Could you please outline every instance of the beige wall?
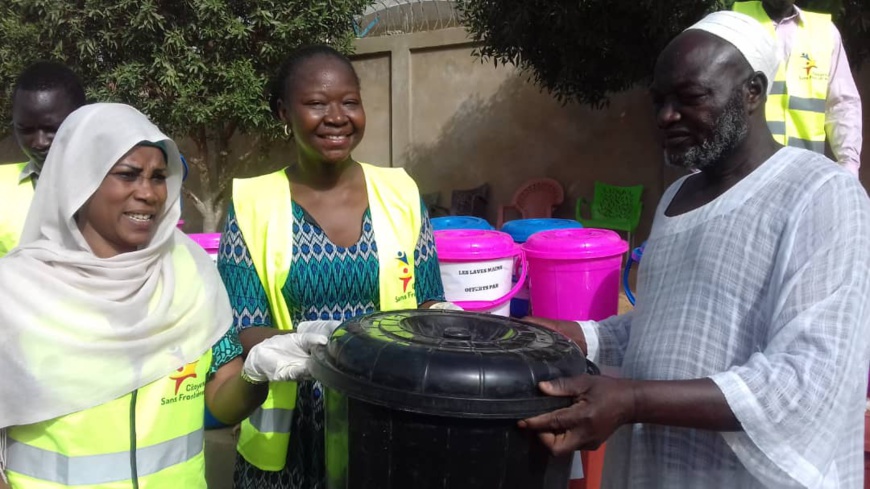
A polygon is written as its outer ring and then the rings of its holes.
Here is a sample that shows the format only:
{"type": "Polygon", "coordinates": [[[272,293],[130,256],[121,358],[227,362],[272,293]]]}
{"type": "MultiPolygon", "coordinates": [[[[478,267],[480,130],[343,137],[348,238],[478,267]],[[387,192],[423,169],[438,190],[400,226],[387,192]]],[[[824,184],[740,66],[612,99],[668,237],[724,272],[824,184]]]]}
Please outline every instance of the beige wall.
{"type": "Polygon", "coordinates": [[[366,130],[363,140],[354,152],[354,156],[361,161],[383,166],[389,166],[392,160],[391,145],[391,61],[389,54],[379,53],[372,56],[365,56],[357,57],[354,61],[355,68],[361,81],[364,106],[366,110],[366,130]]]}
{"type": "Polygon", "coordinates": [[[562,217],[574,217],[574,204],[579,196],[591,197],[594,180],[620,185],[643,184],[647,190],[644,197],[646,224],[662,189],[663,177],[650,106],[643,89],[615,95],[608,110],[594,110],[578,105],[562,106],[549,95],[542,93],[513,68],[485,64],[471,55],[473,47],[463,29],[448,29],[437,32],[358,40],[356,64],[360,72],[366,109],[369,119],[366,140],[360,151],[374,158],[389,159],[385,164],[405,167],[415,179],[423,192],[441,191],[441,203],[449,206],[450,190],[475,187],[485,182],[492,185],[488,217],[494,224],[499,204],[509,202],[514,191],[526,180],[539,177],[550,177],[562,182],[567,198],[556,214],[562,217]],[[384,76],[380,70],[390,66],[391,104],[374,103],[369,97],[370,84],[384,76]],[[389,151],[384,148],[385,141],[371,141],[373,133],[391,134],[389,151]],[[392,124],[389,128],[372,128],[385,122],[392,124]],[[387,112],[392,115],[386,122],[381,114],[387,112]]]}

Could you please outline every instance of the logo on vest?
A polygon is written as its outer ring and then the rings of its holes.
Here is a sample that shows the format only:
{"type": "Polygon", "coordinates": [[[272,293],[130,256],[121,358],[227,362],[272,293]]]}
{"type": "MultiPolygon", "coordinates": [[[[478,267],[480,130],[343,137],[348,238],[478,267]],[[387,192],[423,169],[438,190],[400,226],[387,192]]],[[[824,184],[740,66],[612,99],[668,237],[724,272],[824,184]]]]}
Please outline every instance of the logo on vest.
{"type": "Polygon", "coordinates": [[[808,79],[826,81],[828,78],[828,74],[824,73],[819,73],[818,66],[816,62],[809,53],[804,52],[800,56],[804,61],[804,66],[805,74],[798,77],[802,80],[810,80],[808,79]]]}
{"type": "Polygon", "coordinates": [[[174,389],[174,395],[170,397],[165,397],[161,398],[161,405],[165,405],[183,401],[193,400],[204,395],[204,382],[190,382],[184,383],[189,379],[196,379],[198,376],[196,372],[198,361],[194,361],[177,369],[175,373],[171,374],[168,378],[175,382],[174,389]]]}
{"type": "Polygon", "coordinates": [[[397,264],[398,277],[402,284],[402,294],[395,296],[395,302],[398,303],[416,295],[413,288],[409,291],[409,286],[413,280],[412,266],[409,261],[407,254],[403,251],[399,251],[396,256],[397,264]]]}
{"type": "Polygon", "coordinates": [[[402,282],[403,288],[403,292],[407,292],[408,286],[413,277],[410,264],[407,256],[405,252],[399,251],[396,258],[398,262],[397,266],[399,270],[399,278],[402,282]]]}

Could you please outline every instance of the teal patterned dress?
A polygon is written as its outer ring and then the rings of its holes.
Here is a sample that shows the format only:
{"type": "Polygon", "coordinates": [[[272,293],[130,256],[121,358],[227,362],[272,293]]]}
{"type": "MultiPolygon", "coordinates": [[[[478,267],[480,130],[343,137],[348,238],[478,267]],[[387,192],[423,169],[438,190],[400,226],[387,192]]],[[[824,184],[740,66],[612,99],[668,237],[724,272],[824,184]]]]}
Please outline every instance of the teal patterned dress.
{"type": "MultiPolygon", "coordinates": [[[[282,291],[294,323],[317,319],[345,320],[379,310],[379,271],[378,252],[369,209],[364,212],[361,237],[358,242],[347,248],[332,243],[313,218],[300,206],[293,201],[293,255],[290,273],[282,291]]],[[[286,468],[278,472],[261,471],[238,455],[234,475],[235,489],[312,489],[325,487],[324,447],[322,392],[318,381],[299,382],[286,468]]],[[[218,267],[228,291],[233,310],[233,327],[236,332],[255,326],[273,326],[265,291],[256,273],[231,203],[218,255],[218,267]]],[[[428,301],[444,301],[444,295],[431,226],[425,206],[421,204],[422,227],[415,253],[415,290],[418,304],[428,301]]]]}

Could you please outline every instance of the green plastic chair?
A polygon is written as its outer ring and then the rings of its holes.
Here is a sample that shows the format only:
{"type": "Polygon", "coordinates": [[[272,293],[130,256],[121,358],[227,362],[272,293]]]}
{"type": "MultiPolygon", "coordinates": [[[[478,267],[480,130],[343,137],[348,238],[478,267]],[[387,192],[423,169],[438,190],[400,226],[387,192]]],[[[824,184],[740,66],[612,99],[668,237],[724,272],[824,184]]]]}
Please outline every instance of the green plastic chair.
{"type": "Polygon", "coordinates": [[[623,187],[610,185],[596,181],[594,185],[594,193],[592,203],[588,202],[584,197],[577,200],[575,212],[577,220],[585,227],[600,228],[626,232],[630,248],[633,247],[633,234],[639,222],[642,209],[642,203],[641,198],[643,190],[643,185],[623,187]],[[583,207],[589,207],[589,218],[583,217],[583,207]]]}

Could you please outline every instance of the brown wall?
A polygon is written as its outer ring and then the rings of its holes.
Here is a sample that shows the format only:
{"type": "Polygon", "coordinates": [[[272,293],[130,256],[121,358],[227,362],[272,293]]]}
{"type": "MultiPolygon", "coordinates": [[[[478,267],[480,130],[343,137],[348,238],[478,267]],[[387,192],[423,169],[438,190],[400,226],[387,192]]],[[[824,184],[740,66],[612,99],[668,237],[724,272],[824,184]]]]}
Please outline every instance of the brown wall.
{"type": "MultiPolygon", "coordinates": [[[[462,28],[420,33],[359,39],[354,63],[361,79],[367,119],[366,137],[354,154],[358,159],[383,166],[404,166],[417,181],[423,192],[441,191],[441,203],[447,207],[451,190],[471,188],[487,182],[492,186],[488,216],[494,224],[498,205],[508,202],[516,188],[530,178],[550,177],[562,182],[567,198],[556,214],[561,217],[573,217],[576,198],[591,197],[594,180],[619,185],[644,184],[644,212],[639,232],[641,239],[648,233],[654,208],[667,182],[671,182],[679,173],[663,166],[650,102],[643,87],[615,95],[608,108],[600,111],[577,105],[560,106],[550,95],[541,92],[512,67],[482,63],[471,55],[473,47],[462,28]]],[[[863,100],[865,140],[870,140],[870,64],[856,74],[863,100]]],[[[0,161],[21,161],[13,140],[0,141],[0,161]]],[[[188,232],[197,231],[200,220],[189,204],[185,210],[188,232]]],[[[870,149],[863,151],[862,181],[870,184],[870,149]]],[[[277,167],[290,161],[286,145],[272,152],[277,167]]],[[[258,173],[256,169],[246,169],[245,174],[258,173]]]]}

